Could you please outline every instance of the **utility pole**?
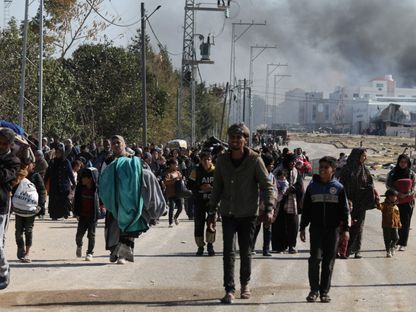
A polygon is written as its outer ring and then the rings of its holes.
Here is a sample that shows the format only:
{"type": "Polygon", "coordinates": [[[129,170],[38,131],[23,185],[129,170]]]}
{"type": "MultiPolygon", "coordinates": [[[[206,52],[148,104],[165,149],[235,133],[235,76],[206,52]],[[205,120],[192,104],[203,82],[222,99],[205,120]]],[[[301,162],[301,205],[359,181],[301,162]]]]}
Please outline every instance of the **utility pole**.
{"type": "Polygon", "coordinates": [[[21,127],[24,127],[24,113],[25,91],[25,81],[26,69],[27,49],[27,45],[28,23],[28,16],[29,4],[29,0],[25,0],[25,12],[24,19],[23,38],[22,51],[21,68],[21,76],[19,94],[19,123],[21,127]]]}
{"type": "MultiPolygon", "coordinates": [[[[291,77],[291,75],[281,75],[278,74],[274,75],[274,80],[273,97],[273,108],[274,112],[278,111],[277,110],[277,85],[283,78],[287,77],[291,77]],[[280,78],[277,82],[277,78],[280,77],[280,78]]],[[[276,116],[277,118],[276,113],[273,117],[273,111],[272,114],[272,120],[271,122],[273,126],[273,121],[275,121],[277,120],[276,116]]]]}
{"type": "Polygon", "coordinates": [[[40,13],[39,34],[40,38],[39,45],[39,97],[38,128],[39,126],[38,135],[38,149],[42,151],[43,124],[43,115],[42,117],[43,111],[43,38],[44,34],[43,33],[44,19],[43,15],[44,11],[44,0],[40,0],[40,13]]]}
{"type": "MultiPolygon", "coordinates": [[[[230,110],[232,110],[232,98],[233,100],[232,93],[234,92],[236,85],[236,80],[237,82],[235,71],[236,54],[235,51],[235,43],[253,26],[264,26],[266,25],[266,21],[263,23],[255,23],[254,21],[250,22],[243,22],[241,21],[236,23],[232,23],[231,57],[230,64],[230,86],[229,91],[230,89],[229,104],[230,110]],[[238,26],[246,26],[242,33],[237,36],[236,33],[236,27],[238,26]]],[[[231,123],[231,120],[229,120],[229,123],[231,123]]]]}
{"type": "Polygon", "coordinates": [[[268,98],[269,94],[269,76],[278,68],[282,66],[289,66],[286,64],[282,64],[278,63],[278,64],[271,63],[266,65],[266,81],[265,100],[265,106],[264,119],[264,123],[266,126],[267,128],[268,124],[268,118],[272,119],[272,114],[269,110],[268,98]],[[269,71],[269,69],[271,66],[273,70],[269,71]]]}
{"type": "Polygon", "coordinates": [[[147,96],[146,65],[146,52],[145,31],[146,21],[145,16],[145,12],[144,1],[141,4],[141,67],[142,89],[142,97],[143,131],[143,146],[147,148],[147,133],[148,129],[147,124],[147,96]]]}
{"type": "MultiPolygon", "coordinates": [[[[257,46],[251,46],[250,49],[250,56],[249,77],[249,85],[250,89],[249,96],[249,127],[251,132],[253,132],[254,131],[253,126],[253,107],[252,94],[251,90],[253,83],[253,78],[254,74],[253,69],[253,64],[256,59],[267,49],[275,49],[278,47],[274,46],[261,46],[255,45],[257,46]],[[260,49],[259,53],[253,57],[253,50],[256,49],[260,49]]],[[[249,144],[251,147],[252,143],[252,135],[250,135],[249,138],[249,144]]]]}
{"type": "MultiPolygon", "coordinates": [[[[185,0],[184,32],[183,41],[181,76],[178,106],[181,113],[184,100],[185,87],[190,86],[190,97],[191,103],[190,107],[191,117],[191,131],[190,135],[191,145],[195,145],[195,109],[196,111],[195,102],[195,83],[196,69],[198,64],[214,64],[214,62],[209,60],[196,60],[195,45],[194,39],[195,35],[195,11],[217,11],[224,12],[228,7],[205,7],[200,4],[195,5],[195,0],[185,0]]],[[[181,124],[178,125],[178,134],[183,136],[181,124]]],[[[179,116],[179,122],[181,117],[179,116]]]]}
{"type": "Polygon", "coordinates": [[[246,79],[244,79],[243,90],[243,111],[242,120],[245,124],[246,110],[246,93],[247,83],[246,79]]]}

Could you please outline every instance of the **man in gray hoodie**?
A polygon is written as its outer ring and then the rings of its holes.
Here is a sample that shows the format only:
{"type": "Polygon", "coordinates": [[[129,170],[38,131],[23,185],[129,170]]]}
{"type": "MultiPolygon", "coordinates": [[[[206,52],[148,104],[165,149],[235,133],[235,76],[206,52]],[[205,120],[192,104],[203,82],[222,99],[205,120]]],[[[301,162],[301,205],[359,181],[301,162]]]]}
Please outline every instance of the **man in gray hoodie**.
{"type": "Polygon", "coordinates": [[[249,299],[251,295],[248,285],[251,274],[251,243],[254,237],[258,208],[259,189],[265,194],[265,222],[271,223],[273,215],[273,186],[269,179],[267,170],[259,154],[246,147],[250,131],[243,123],[231,125],[227,132],[229,140],[229,151],[217,158],[213,189],[209,205],[208,227],[211,232],[215,232],[215,217],[218,204],[220,203],[219,210],[222,217],[223,241],[223,259],[225,296],[221,299],[222,303],[228,304],[232,303],[235,297],[234,269],[235,261],[235,235],[238,234],[238,239],[241,263],[240,269],[241,299],[249,299]]]}

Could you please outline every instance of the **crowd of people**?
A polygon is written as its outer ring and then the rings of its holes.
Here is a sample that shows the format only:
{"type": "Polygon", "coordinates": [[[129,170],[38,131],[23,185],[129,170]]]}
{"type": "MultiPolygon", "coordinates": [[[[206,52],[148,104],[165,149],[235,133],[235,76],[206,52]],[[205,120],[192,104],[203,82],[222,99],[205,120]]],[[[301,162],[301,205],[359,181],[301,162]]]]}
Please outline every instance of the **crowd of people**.
{"type": "MultiPolygon", "coordinates": [[[[116,135],[97,144],[80,145],[68,139],[64,141],[42,139],[42,150],[34,150],[33,157],[16,158],[13,147],[16,133],[7,128],[0,128],[0,235],[4,237],[10,211],[15,212],[15,236],[18,260],[29,264],[35,218],[45,219],[47,213],[52,220],[75,217],[79,221],[75,235],[76,256],[92,262],[94,256],[96,227],[98,219],[105,219],[105,247],[109,252],[109,261],[121,264],[134,261],[134,243],[136,238],[152,226],[157,226],[161,217],[167,215],[169,228],[180,226],[180,217],[183,212],[188,219],[194,220],[194,236],[197,255],[215,256],[216,224],[221,221],[223,240],[223,258],[225,295],[220,301],[226,304],[234,302],[236,289],[234,278],[236,243],[237,236],[241,264],[240,269],[241,299],[248,299],[252,296],[249,286],[252,256],[256,254],[256,240],[262,228],[262,256],[271,257],[273,252],[296,254],[298,237],[305,242],[308,225],[310,238],[309,279],[311,289],[306,301],[330,302],[329,293],[335,258],[362,257],[361,251],[366,211],[375,208],[381,209],[383,233],[387,257],[392,257],[396,250],[406,251],[414,200],[415,175],[411,168],[410,158],[406,155],[400,155],[395,166],[388,175],[385,201],[381,203],[372,176],[365,164],[367,154],[364,148],[354,148],[348,156],[342,153],[338,159],[328,156],[319,159],[319,169],[305,188],[307,175],[311,176],[312,166],[306,152],[299,147],[291,151],[287,146],[281,150],[277,144],[263,144],[254,149],[247,147],[250,130],[243,124],[234,124],[228,130],[228,143],[217,141],[206,143],[192,149],[155,145],[144,146],[127,145],[123,137],[116,135]],[[87,232],[88,246],[83,255],[83,238],[87,232]]],[[[4,252],[3,240],[0,240],[0,288],[6,288],[10,280],[10,270],[4,252]]]]}

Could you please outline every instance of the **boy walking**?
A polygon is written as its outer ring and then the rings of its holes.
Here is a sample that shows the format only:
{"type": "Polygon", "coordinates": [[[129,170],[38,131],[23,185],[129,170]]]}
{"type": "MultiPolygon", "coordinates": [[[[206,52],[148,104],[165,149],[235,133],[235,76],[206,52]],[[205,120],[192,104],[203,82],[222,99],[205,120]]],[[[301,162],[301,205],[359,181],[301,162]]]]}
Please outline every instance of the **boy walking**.
{"type": "Polygon", "coordinates": [[[384,202],[376,207],[382,212],[382,221],[383,235],[385,244],[386,252],[387,252],[386,257],[390,258],[394,255],[395,247],[399,239],[398,229],[401,228],[400,213],[399,209],[397,205],[398,193],[394,190],[388,189],[385,194],[386,198],[384,202]]]}
{"type": "Polygon", "coordinates": [[[76,236],[76,242],[77,246],[76,253],[76,257],[82,257],[82,253],[83,237],[88,230],[88,247],[85,260],[92,262],[95,244],[95,235],[97,220],[100,214],[98,191],[98,169],[90,167],[84,169],[81,173],[80,181],[76,187],[74,201],[74,214],[78,220],[78,224],[76,236]]]}
{"type": "Polygon", "coordinates": [[[306,239],[305,229],[310,223],[310,255],[308,269],[310,288],[310,292],[306,299],[309,302],[315,302],[319,295],[321,302],[330,302],[329,292],[331,283],[331,279],[335,260],[339,235],[339,228],[341,224],[345,231],[341,234],[344,239],[348,240],[349,236],[349,226],[348,222],[349,212],[347,200],[343,185],[333,178],[336,170],[336,159],[332,157],[326,156],[319,160],[319,175],[314,175],[313,179],[307,188],[304,199],[303,210],[300,228],[300,238],[304,243],[306,239]]]}

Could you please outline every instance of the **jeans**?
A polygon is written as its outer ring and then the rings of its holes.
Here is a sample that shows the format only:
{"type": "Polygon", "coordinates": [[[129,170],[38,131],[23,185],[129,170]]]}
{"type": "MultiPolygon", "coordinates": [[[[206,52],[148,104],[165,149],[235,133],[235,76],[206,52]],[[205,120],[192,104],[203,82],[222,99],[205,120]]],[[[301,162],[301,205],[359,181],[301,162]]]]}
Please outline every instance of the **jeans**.
{"type": "Polygon", "coordinates": [[[7,276],[7,275],[9,271],[9,265],[6,258],[5,253],[5,247],[4,249],[5,243],[5,239],[6,239],[5,235],[7,230],[9,218],[9,214],[0,214],[0,276],[2,277],[7,276]]]}
{"type": "Polygon", "coordinates": [[[174,197],[168,199],[169,211],[169,225],[173,224],[173,218],[177,219],[179,216],[183,209],[183,203],[182,199],[174,197]],[[177,210],[175,216],[173,216],[175,207],[177,210]]]}
{"type": "Polygon", "coordinates": [[[399,204],[398,206],[400,213],[400,220],[402,224],[402,227],[398,230],[399,236],[398,245],[403,246],[407,246],[411,221],[411,220],[413,209],[410,204],[411,203],[406,203],[404,204],[399,204]]]}
{"type": "Polygon", "coordinates": [[[35,216],[29,217],[23,217],[16,215],[15,220],[15,235],[16,243],[18,248],[24,248],[25,246],[30,247],[32,246],[33,230],[35,216]],[[23,238],[23,232],[25,235],[25,241],[23,238]]]}
{"type": "Polygon", "coordinates": [[[203,247],[204,245],[204,234],[205,224],[207,213],[207,211],[208,207],[206,202],[196,200],[196,202],[194,214],[194,236],[198,247],[203,247]]]}
{"type": "Polygon", "coordinates": [[[349,239],[347,255],[360,252],[361,250],[362,239],[363,229],[365,221],[365,218],[361,219],[363,220],[359,220],[351,225],[349,232],[350,232],[350,239],[349,239]]]}
{"type": "Polygon", "coordinates": [[[254,236],[257,217],[236,218],[227,216],[222,216],[223,242],[223,257],[224,279],[225,292],[235,292],[234,272],[235,260],[235,234],[237,234],[239,247],[240,259],[240,281],[241,285],[246,285],[249,283],[251,275],[251,247],[254,236]]]}
{"type": "Polygon", "coordinates": [[[386,251],[388,252],[392,250],[396,245],[399,239],[398,229],[396,228],[383,228],[383,236],[385,244],[386,251]]]}
{"type": "Polygon", "coordinates": [[[93,254],[95,245],[95,235],[96,227],[97,223],[90,218],[81,216],[79,219],[76,235],[76,241],[77,247],[82,247],[83,243],[82,241],[85,234],[88,230],[87,238],[88,236],[88,245],[87,254],[93,254]]]}
{"type": "Polygon", "coordinates": [[[270,251],[271,233],[272,235],[271,226],[270,224],[267,228],[263,225],[265,224],[259,224],[257,226],[256,224],[255,233],[253,239],[252,245],[251,247],[252,251],[255,251],[255,247],[257,238],[260,231],[260,228],[263,227],[263,252],[268,252],[270,251]]]}
{"type": "Polygon", "coordinates": [[[331,284],[331,280],[334,266],[339,235],[339,228],[316,228],[310,227],[310,257],[308,263],[308,271],[310,287],[311,291],[316,292],[320,292],[321,295],[328,294],[331,284]]]}

